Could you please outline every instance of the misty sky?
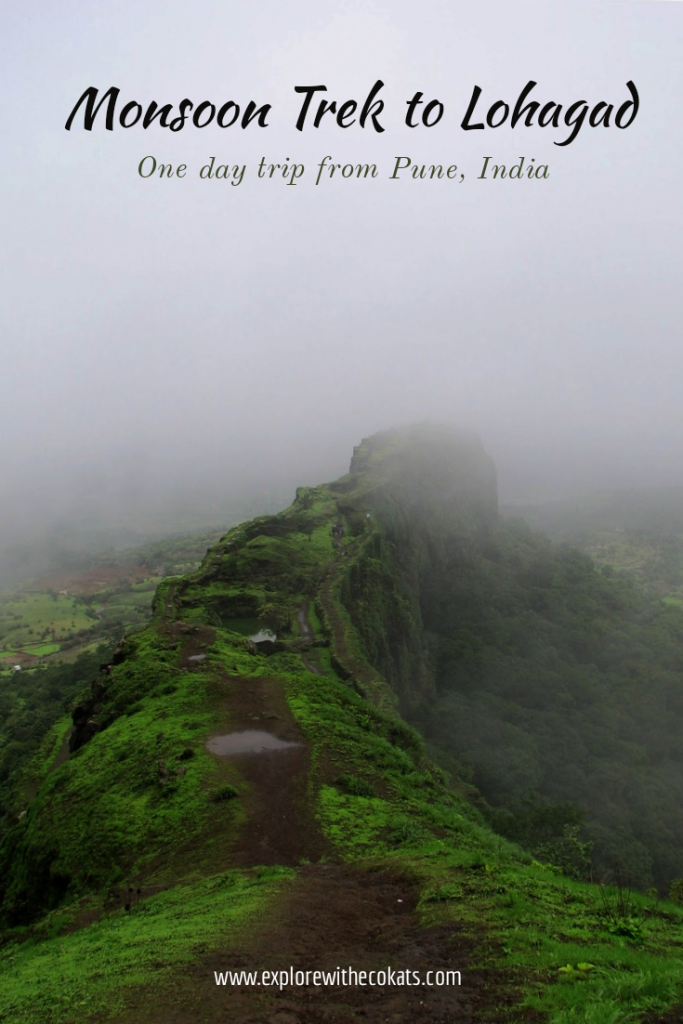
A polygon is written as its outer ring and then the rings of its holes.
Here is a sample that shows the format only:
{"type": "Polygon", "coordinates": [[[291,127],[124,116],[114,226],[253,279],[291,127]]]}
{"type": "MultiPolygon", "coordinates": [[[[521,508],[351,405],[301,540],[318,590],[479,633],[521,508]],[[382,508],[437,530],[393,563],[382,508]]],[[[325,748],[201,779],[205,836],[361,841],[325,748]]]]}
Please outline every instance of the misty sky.
{"type": "Polygon", "coordinates": [[[376,430],[432,416],[477,430],[498,464],[503,489],[510,495],[551,494],[573,481],[585,485],[641,481],[683,483],[681,276],[683,241],[683,5],[667,3],[525,2],[225,2],[39,2],[4,6],[2,17],[2,373],[0,377],[1,478],[4,484],[0,544],[17,529],[97,500],[122,513],[167,499],[202,503],[211,493],[312,483],[345,472],[354,442],[376,430]],[[101,113],[92,132],[63,126],[80,93],[89,86],[121,88],[118,110],[128,101],[272,103],[268,128],[106,129],[101,113]],[[483,112],[498,98],[512,105],[529,78],[539,82],[531,99],[625,103],[629,79],[639,88],[641,111],[628,130],[583,127],[571,146],[558,147],[570,129],[502,128],[465,132],[460,127],[474,84],[481,86],[483,112]],[[384,131],[338,128],[331,119],[297,132],[298,85],[327,84],[327,99],[363,101],[377,78],[384,80],[384,131]],[[477,181],[484,155],[509,165],[522,156],[550,166],[548,181],[477,181]],[[457,165],[466,181],[388,180],[397,155],[425,164],[457,165]],[[405,127],[406,100],[418,90],[445,103],[443,120],[432,129],[405,127]],[[337,163],[375,162],[380,176],[373,181],[315,179],[316,165],[327,154],[337,163]],[[306,170],[298,186],[255,177],[259,159],[304,163],[306,170]],[[189,167],[184,180],[140,179],[136,166],[145,155],[189,167]],[[218,163],[248,165],[241,185],[199,179],[198,170],[213,155],[218,163]]]}

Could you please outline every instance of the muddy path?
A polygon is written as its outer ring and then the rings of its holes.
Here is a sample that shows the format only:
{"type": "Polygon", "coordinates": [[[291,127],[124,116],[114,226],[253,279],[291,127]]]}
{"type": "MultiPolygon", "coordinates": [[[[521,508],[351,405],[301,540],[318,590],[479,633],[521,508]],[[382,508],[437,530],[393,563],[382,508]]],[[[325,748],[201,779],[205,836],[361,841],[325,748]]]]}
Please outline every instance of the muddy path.
{"type": "Polygon", "coordinates": [[[127,1024],[189,1024],[193,1022],[223,1022],[233,1024],[344,1024],[357,1021],[367,1024],[448,1024],[452,1022],[502,1024],[513,1019],[532,1021],[534,1016],[512,1018],[511,1010],[518,997],[510,977],[499,969],[474,966],[475,941],[453,924],[422,927],[417,917],[415,883],[399,875],[328,864],[298,868],[297,877],[253,934],[236,941],[228,936],[218,949],[173,978],[152,998],[140,992],[117,1021],[127,1024]],[[428,971],[461,971],[461,984],[436,985],[287,985],[281,990],[260,985],[216,984],[214,972],[239,971],[331,971],[350,967],[358,971],[384,970],[417,971],[424,982],[428,971]]]}
{"type": "MultiPolygon", "coordinates": [[[[226,848],[222,868],[280,864],[294,867],[295,874],[269,908],[244,931],[216,935],[214,949],[188,964],[179,965],[154,986],[131,990],[124,1009],[112,1013],[111,1024],[348,1024],[355,1021],[367,1024],[507,1024],[538,1019],[512,1014],[519,997],[513,977],[500,969],[477,966],[487,961],[486,934],[466,935],[457,921],[425,927],[417,912],[418,886],[414,879],[396,869],[381,871],[365,866],[338,863],[339,854],[326,842],[315,815],[309,747],[289,709],[281,682],[277,677],[225,675],[216,681],[216,694],[225,709],[225,720],[217,724],[214,735],[260,729],[296,745],[287,749],[237,755],[229,759],[247,784],[243,795],[245,822],[226,848]],[[227,984],[216,984],[216,972],[246,972],[288,971],[373,971],[418,972],[423,985],[357,985],[344,978],[326,986],[292,982],[281,989],[230,978],[227,984]],[[460,971],[460,984],[427,985],[427,972],[460,971]]],[[[177,626],[183,638],[179,661],[201,671],[202,662],[189,661],[206,650],[211,630],[177,626]]],[[[305,606],[296,614],[304,640],[314,638],[305,606]]]]}
{"type": "MultiPolygon", "coordinates": [[[[327,844],[315,815],[309,747],[288,707],[281,681],[277,677],[225,675],[216,684],[226,719],[215,728],[215,735],[259,729],[297,745],[283,750],[237,755],[229,759],[247,785],[243,795],[245,822],[225,853],[224,868],[279,864],[294,867],[295,875],[265,912],[244,931],[215,935],[215,948],[187,965],[179,965],[155,987],[135,989],[127,996],[125,1008],[109,1018],[115,1024],[348,1024],[355,1021],[371,1024],[503,1024],[538,1019],[513,1012],[520,998],[511,973],[487,966],[486,934],[465,934],[458,922],[428,926],[422,924],[417,908],[419,895],[417,881],[397,869],[380,871],[368,866],[339,863],[339,853],[327,844]],[[358,985],[343,978],[325,986],[293,981],[281,989],[230,978],[227,984],[216,984],[216,973],[254,971],[259,981],[264,971],[325,971],[333,974],[336,970],[418,972],[421,984],[358,985]],[[460,971],[460,984],[427,985],[427,972],[460,971]]],[[[211,632],[202,628],[186,631],[179,660],[200,670],[202,662],[191,660],[205,651],[211,632]]],[[[314,639],[305,604],[296,613],[303,640],[314,639]]],[[[309,671],[320,672],[306,656],[301,654],[309,671]]]]}
{"type": "MultiPolygon", "coordinates": [[[[316,638],[308,617],[308,601],[297,610],[297,620],[301,633],[303,639],[307,642],[311,642],[316,638]]],[[[307,670],[317,675],[323,675],[322,671],[309,654],[302,652],[302,660],[307,670]]]]}
{"type": "Polygon", "coordinates": [[[241,755],[234,758],[242,776],[251,789],[246,801],[247,820],[240,833],[232,852],[231,861],[234,866],[280,865],[295,866],[306,860],[318,860],[328,849],[308,805],[308,777],[311,756],[304,745],[287,750],[241,755]]]}
{"type": "Polygon", "coordinates": [[[297,620],[301,633],[303,639],[307,641],[312,641],[314,638],[314,631],[308,619],[308,604],[304,603],[297,611],[297,620]]]}
{"type": "Polygon", "coordinates": [[[230,862],[232,866],[246,867],[280,864],[296,867],[303,859],[316,861],[329,852],[312,809],[309,789],[310,751],[289,709],[280,683],[276,678],[258,677],[229,677],[226,728],[215,731],[228,733],[262,729],[282,740],[297,744],[287,749],[237,755],[229,757],[248,786],[244,799],[246,820],[231,851],[230,862]]]}

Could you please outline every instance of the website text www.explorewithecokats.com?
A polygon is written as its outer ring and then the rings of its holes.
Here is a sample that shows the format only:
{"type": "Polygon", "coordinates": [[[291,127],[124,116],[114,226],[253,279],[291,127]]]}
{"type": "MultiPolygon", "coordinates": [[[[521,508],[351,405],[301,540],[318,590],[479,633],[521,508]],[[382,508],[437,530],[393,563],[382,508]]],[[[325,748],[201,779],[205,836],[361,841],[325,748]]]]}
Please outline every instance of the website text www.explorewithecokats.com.
{"type": "Polygon", "coordinates": [[[333,971],[315,970],[296,970],[292,967],[282,970],[267,970],[248,972],[243,970],[237,971],[214,972],[216,986],[246,986],[278,987],[281,991],[287,987],[353,987],[385,987],[389,986],[404,987],[443,987],[461,984],[461,972],[456,970],[429,970],[423,975],[417,970],[399,970],[391,968],[367,971],[358,971],[353,968],[337,968],[333,971]]]}

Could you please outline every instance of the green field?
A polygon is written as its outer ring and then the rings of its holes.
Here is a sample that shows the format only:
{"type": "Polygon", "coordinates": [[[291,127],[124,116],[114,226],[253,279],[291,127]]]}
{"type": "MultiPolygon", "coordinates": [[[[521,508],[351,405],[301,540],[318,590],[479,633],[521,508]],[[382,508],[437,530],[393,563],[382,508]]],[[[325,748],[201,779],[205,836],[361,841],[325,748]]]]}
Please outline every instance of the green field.
{"type": "MultiPolygon", "coordinates": [[[[104,642],[118,642],[124,634],[141,629],[149,622],[154,594],[163,578],[194,570],[209,546],[217,541],[225,530],[216,530],[172,538],[120,552],[95,554],[76,571],[63,570],[56,566],[54,574],[41,580],[30,580],[0,595],[0,659],[20,660],[26,655],[49,660],[70,660],[104,642]]],[[[0,666],[0,675],[12,672],[12,665],[0,666]]]]}
{"type": "Polygon", "coordinates": [[[54,645],[74,635],[91,629],[97,620],[89,612],[84,603],[77,598],[65,595],[37,593],[18,595],[4,599],[0,604],[0,643],[5,649],[19,651],[42,645],[54,645]]]}
{"type": "MultiPolygon", "coordinates": [[[[22,655],[30,655],[46,662],[70,661],[102,644],[118,643],[124,634],[144,628],[151,616],[152,603],[158,584],[165,578],[190,573],[196,569],[207,552],[232,526],[254,514],[255,509],[247,507],[225,515],[225,525],[190,533],[176,534],[131,548],[81,551],[76,540],[67,550],[40,563],[45,576],[27,579],[0,593],[0,662],[0,680],[14,671],[8,660],[22,661],[22,655]]],[[[26,657],[22,667],[31,671],[26,657]]],[[[278,506],[270,501],[266,504],[273,509],[278,506]]]]}
{"type": "Polygon", "coordinates": [[[25,653],[28,653],[38,657],[44,657],[59,652],[61,646],[57,643],[45,643],[34,646],[35,645],[25,645],[24,649],[25,653]]]}

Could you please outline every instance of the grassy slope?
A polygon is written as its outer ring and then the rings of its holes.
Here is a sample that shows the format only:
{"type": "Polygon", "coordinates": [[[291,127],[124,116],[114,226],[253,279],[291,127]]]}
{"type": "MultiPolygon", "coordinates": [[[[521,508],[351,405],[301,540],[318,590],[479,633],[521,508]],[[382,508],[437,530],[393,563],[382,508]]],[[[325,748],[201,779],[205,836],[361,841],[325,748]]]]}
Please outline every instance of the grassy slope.
{"type": "MultiPolygon", "coordinates": [[[[373,869],[400,869],[415,878],[421,889],[420,912],[425,923],[453,919],[480,937],[480,960],[514,971],[520,1004],[547,1012],[552,1022],[590,1021],[594,1024],[631,1020],[680,1001],[683,990],[682,915],[677,907],[569,881],[538,864],[484,827],[477,812],[426,758],[419,737],[395,716],[393,694],[363,656],[338,593],[363,548],[376,542],[377,520],[353,514],[355,481],[350,477],[341,493],[324,487],[303,491],[288,512],[235,529],[212,551],[197,574],[159,588],[154,624],[127,643],[124,660],[111,669],[97,715],[108,727],[52,773],[65,722],[54,728],[28,773],[41,789],[3,846],[4,907],[10,923],[0,961],[0,1021],[62,1024],[98,1015],[98,1019],[118,1019],[127,988],[158,983],[208,949],[223,945],[237,922],[244,933],[259,927],[263,910],[292,879],[292,869],[233,868],[229,854],[243,820],[249,789],[234,763],[218,763],[204,749],[205,736],[230,724],[224,696],[243,680],[265,678],[279,688],[311,749],[309,798],[335,858],[373,869]],[[222,627],[222,622],[255,614],[289,644],[265,658],[247,639],[222,627]],[[323,675],[305,669],[296,639],[296,611],[309,600],[316,637],[305,656],[323,675]],[[341,517],[347,528],[342,544],[333,545],[330,525],[341,517]],[[187,656],[201,647],[208,657],[190,669],[187,656]],[[121,906],[133,886],[133,909],[121,906]]],[[[360,486],[356,511],[373,500],[360,486]]]]}
{"type": "Polygon", "coordinates": [[[117,553],[112,551],[84,557],[80,566],[67,566],[42,579],[27,580],[10,591],[0,593],[0,834],[3,829],[9,794],[15,776],[34,751],[44,733],[58,718],[108,655],[107,648],[116,645],[124,633],[145,627],[151,618],[153,598],[161,577],[148,575],[150,571],[173,576],[196,569],[207,550],[225,531],[177,537],[117,553]],[[22,671],[14,671],[18,662],[22,671]]]}

